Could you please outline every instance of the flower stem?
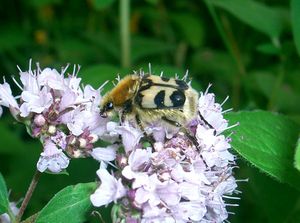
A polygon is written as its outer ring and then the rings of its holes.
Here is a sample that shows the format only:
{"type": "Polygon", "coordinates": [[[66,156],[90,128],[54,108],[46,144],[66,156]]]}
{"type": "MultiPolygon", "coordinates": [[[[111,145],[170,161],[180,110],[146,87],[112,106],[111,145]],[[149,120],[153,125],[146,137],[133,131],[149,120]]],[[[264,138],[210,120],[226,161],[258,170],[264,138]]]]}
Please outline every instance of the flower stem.
{"type": "Polygon", "coordinates": [[[17,223],[16,218],[13,212],[9,206],[7,213],[9,215],[10,221],[12,223],[17,223]]]}
{"type": "Polygon", "coordinates": [[[130,55],[130,40],[129,23],[130,11],[130,0],[120,0],[120,28],[121,48],[121,63],[122,67],[127,68],[129,67],[131,62],[129,61],[131,60],[130,55]]]}
{"type": "MultiPolygon", "coordinates": [[[[233,60],[237,67],[237,71],[236,75],[233,80],[233,94],[232,92],[233,98],[233,107],[237,110],[240,102],[240,97],[241,83],[242,81],[246,76],[247,75],[244,63],[243,63],[238,45],[235,39],[228,20],[227,20],[225,16],[223,16],[219,17],[216,12],[214,7],[210,1],[209,0],[205,0],[206,5],[212,17],[218,31],[223,41],[225,46],[228,50],[233,60]]],[[[249,95],[247,88],[247,86],[245,86],[247,95],[249,95]]]]}
{"type": "Polygon", "coordinates": [[[41,174],[37,169],[33,177],[29,187],[27,191],[24,199],[22,203],[18,214],[16,218],[19,223],[27,206],[35,189],[41,174]]]}

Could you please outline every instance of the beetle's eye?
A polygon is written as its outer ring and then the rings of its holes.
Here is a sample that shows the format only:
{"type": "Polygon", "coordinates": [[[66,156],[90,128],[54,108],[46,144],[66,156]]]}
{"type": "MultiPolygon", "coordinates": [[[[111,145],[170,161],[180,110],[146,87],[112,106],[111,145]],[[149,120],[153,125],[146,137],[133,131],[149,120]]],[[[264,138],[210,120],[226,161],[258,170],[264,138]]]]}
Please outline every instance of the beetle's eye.
{"type": "Polygon", "coordinates": [[[106,105],[106,110],[110,110],[113,109],[113,103],[112,102],[108,102],[106,105]]]}

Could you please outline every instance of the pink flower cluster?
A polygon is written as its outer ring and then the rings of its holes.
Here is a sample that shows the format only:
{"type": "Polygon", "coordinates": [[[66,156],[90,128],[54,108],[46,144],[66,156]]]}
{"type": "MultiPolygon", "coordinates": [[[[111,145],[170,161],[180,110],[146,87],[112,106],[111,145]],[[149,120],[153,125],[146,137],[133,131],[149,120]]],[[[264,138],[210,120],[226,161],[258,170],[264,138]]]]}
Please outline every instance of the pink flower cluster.
{"type": "MultiPolygon", "coordinates": [[[[19,77],[20,81],[15,78],[13,80],[20,89],[22,93],[18,96],[14,97],[9,84],[4,79],[4,83],[0,85],[0,105],[10,108],[9,109],[12,115],[20,122],[24,123],[29,133],[32,137],[39,138],[43,145],[43,150],[37,165],[37,169],[41,172],[48,171],[56,173],[65,169],[69,164],[70,157],[79,157],[92,156],[99,161],[106,163],[115,159],[116,149],[113,145],[108,148],[94,148],[94,143],[103,135],[107,135],[107,120],[100,117],[98,108],[101,98],[100,93],[101,87],[95,90],[89,85],[81,87],[81,79],[77,77],[78,70],[75,66],[72,74],[65,75],[68,66],[59,71],[49,68],[41,69],[37,63],[36,69],[32,70],[30,60],[29,71],[24,72],[20,70],[19,77]]],[[[1,114],[3,109],[0,106],[1,114]]]]}
{"type": "Polygon", "coordinates": [[[151,135],[154,141],[150,141],[136,124],[129,121],[122,122],[116,122],[100,117],[99,110],[101,87],[95,90],[89,85],[81,87],[81,79],[77,77],[78,70],[75,66],[72,74],[66,74],[67,67],[59,71],[49,68],[41,69],[37,63],[36,69],[31,69],[31,61],[29,71],[24,72],[20,70],[19,79],[13,79],[22,92],[19,96],[13,96],[10,86],[5,80],[0,86],[0,116],[2,112],[2,106],[7,107],[16,120],[25,124],[29,134],[43,143],[43,150],[37,163],[37,169],[41,172],[48,171],[56,173],[60,172],[67,168],[71,158],[84,157],[90,156],[100,162],[100,168],[97,172],[101,182],[99,187],[90,197],[92,204],[97,207],[104,206],[114,202],[113,210],[117,210],[113,216],[114,222],[143,223],[158,223],[163,222],[170,223],[193,222],[216,223],[225,221],[228,217],[227,206],[235,205],[224,200],[233,200],[239,198],[233,195],[236,191],[237,184],[232,171],[235,166],[235,158],[229,151],[230,147],[230,138],[223,135],[223,131],[230,128],[223,116],[222,104],[215,103],[214,94],[206,92],[200,94],[198,105],[198,116],[186,128],[170,129],[160,123],[153,123],[145,128],[146,135],[151,135]],[[106,147],[95,147],[95,142],[100,139],[112,143],[106,147]],[[112,174],[106,169],[109,163],[117,170],[112,174]]]}
{"type": "Polygon", "coordinates": [[[156,223],[164,222],[168,223],[193,222],[224,222],[228,217],[226,206],[235,204],[226,204],[224,198],[239,199],[233,195],[236,191],[237,184],[231,170],[235,167],[235,157],[228,151],[230,147],[230,138],[226,138],[221,132],[230,128],[223,115],[222,105],[215,102],[214,94],[206,92],[200,95],[198,107],[199,113],[197,119],[192,122],[188,133],[180,131],[171,133],[162,126],[157,125],[148,127],[146,132],[151,132],[156,141],[152,146],[146,146],[142,139],[143,133],[131,123],[126,122],[112,130],[122,136],[122,143],[125,152],[117,155],[117,165],[118,169],[114,174],[110,174],[106,169],[99,169],[97,173],[101,182],[100,186],[91,197],[92,204],[97,207],[107,205],[112,202],[117,203],[113,206],[118,209],[115,219],[124,220],[128,222],[156,223]]]}

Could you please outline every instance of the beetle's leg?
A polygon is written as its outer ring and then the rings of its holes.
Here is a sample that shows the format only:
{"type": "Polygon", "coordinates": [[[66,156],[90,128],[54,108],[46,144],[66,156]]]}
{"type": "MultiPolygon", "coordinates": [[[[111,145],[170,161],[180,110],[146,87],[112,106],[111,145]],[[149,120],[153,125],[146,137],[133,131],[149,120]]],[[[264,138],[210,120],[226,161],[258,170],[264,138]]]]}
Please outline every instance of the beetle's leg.
{"type": "Polygon", "coordinates": [[[182,125],[175,121],[171,120],[164,116],[163,115],[162,120],[163,120],[170,124],[171,125],[175,126],[176,127],[182,127],[182,125]]]}
{"type": "Polygon", "coordinates": [[[198,113],[201,120],[208,126],[210,127],[208,128],[214,129],[214,135],[218,134],[217,133],[216,130],[211,124],[207,122],[200,112],[200,110],[198,113]]]}
{"type": "MultiPolygon", "coordinates": [[[[192,141],[195,146],[199,149],[199,144],[195,136],[191,134],[190,133],[187,129],[184,128],[184,130],[188,138],[192,141]]],[[[163,120],[172,125],[178,127],[182,127],[182,125],[172,120],[167,119],[169,118],[163,117],[162,118],[163,120]]]]}
{"type": "Polygon", "coordinates": [[[126,112],[123,110],[121,114],[121,123],[124,123],[125,122],[126,112]]]}
{"type": "Polygon", "coordinates": [[[147,135],[145,131],[144,127],[140,119],[138,114],[136,114],[135,118],[137,123],[139,127],[143,133],[145,138],[147,138],[152,146],[152,148],[155,141],[152,135],[147,135]]]}
{"type": "Polygon", "coordinates": [[[145,131],[141,121],[138,114],[136,114],[135,118],[138,125],[142,132],[143,131],[145,135],[145,131]]]}

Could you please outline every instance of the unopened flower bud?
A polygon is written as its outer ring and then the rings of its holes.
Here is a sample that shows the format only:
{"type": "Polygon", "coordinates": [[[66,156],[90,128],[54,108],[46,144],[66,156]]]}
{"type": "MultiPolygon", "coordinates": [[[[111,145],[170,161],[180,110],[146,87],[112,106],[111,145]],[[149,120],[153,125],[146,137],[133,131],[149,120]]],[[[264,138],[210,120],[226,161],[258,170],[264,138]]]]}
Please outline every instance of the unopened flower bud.
{"type": "Polygon", "coordinates": [[[46,119],[45,118],[42,114],[39,114],[35,116],[34,119],[34,123],[35,125],[40,127],[44,125],[46,123],[46,119]]]}
{"type": "Polygon", "coordinates": [[[68,138],[68,144],[71,145],[75,145],[76,141],[76,137],[72,135],[69,137],[68,138]]]}
{"type": "Polygon", "coordinates": [[[96,143],[94,142],[98,141],[99,137],[95,134],[91,134],[89,135],[90,143],[96,143]]]}
{"type": "Polygon", "coordinates": [[[82,157],[82,152],[79,150],[73,150],[72,156],[73,158],[77,158],[82,157]]]}
{"type": "Polygon", "coordinates": [[[123,168],[128,165],[128,161],[127,157],[120,155],[118,155],[116,159],[117,162],[119,167],[122,168],[123,168]]]}
{"type": "Polygon", "coordinates": [[[80,138],[78,139],[79,143],[79,147],[81,148],[85,148],[87,146],[87,142],[86,139],[82,138],[80,138]]]}
{"type": "Polygon", "coordinates": [[[48,133],[51,134],[55,134],[56,132],[56,126],[53,125],[49,125],[48,129],[48,133]]]}

